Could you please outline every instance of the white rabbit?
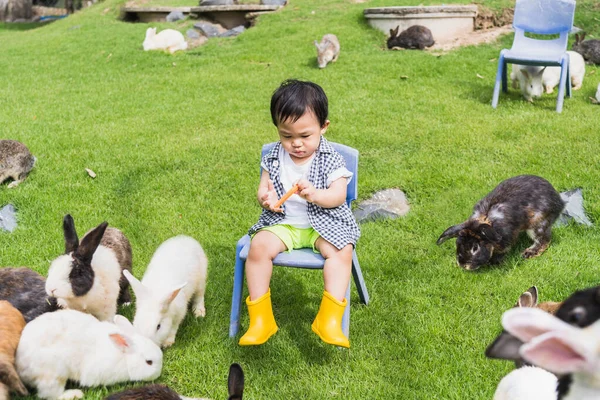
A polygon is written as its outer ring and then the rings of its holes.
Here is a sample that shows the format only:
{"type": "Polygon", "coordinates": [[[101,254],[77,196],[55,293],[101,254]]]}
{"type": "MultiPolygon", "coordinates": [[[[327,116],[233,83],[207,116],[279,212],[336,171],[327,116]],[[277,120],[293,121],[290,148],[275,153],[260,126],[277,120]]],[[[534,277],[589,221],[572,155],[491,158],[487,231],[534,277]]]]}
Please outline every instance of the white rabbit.
{"type": "Polygon", "coordinates": [[[141,282],[127,271],[122,271],[130,283],[136,296],[136,312],[133,324],[140,333],[150,338],[163,347],[168,347],[174,343],[177,330],[187,311],[187,306],[191,299],[195,297],[193,310],[196,317],[205,315],[204,296],[206,284],[208,261],[202,248],[198,242],[190,237],[181,235],[167,240],[159,246],[153,256],[141,282]]]}
{"type": "MultiPolygon", "coordinates": [[[[572,51],[567,51],[570,58],[570,64],[569,68],[572,90],[577,90],[581,88],[585,73],[585,60],[579,53],[572,51]]],[[[546,67],[543,73],[542,82],[545,89],[546,93],[552,93],[555,87],[559,84],[560,80],[561,68],[555,66],[553,67],[546,67]]]]}
{"type": "Polygon", "coordinates": [[[510,76],[513,88],[517,88],[517,81],[524,97],[528,102],[533,102],[533,98],[541,97],[543,91],[542,78],[545,67],[535,66],[529,66],[513,64],[510,76]]]}
{"type": "Polygon", "coordinates": [[[494,395],[493,400],[557,400],[557,386],[558,382],[556,376],[549,372],[543,369],[531,366],[527,366],[513,370],[502,379],[499,384],[494,395]]]}
{"type": "Polygon", "coordinates": [[[167,50],[172,54],[177,51],[187,49],[188,45],[182,33],[172,29],[166,29],[156,34],[156,28],[148,28],[146,32],[146,36],[143,42],[143,47],[145,51],[152,50],[167,50]]]}
{"type": "Polygon", "coordinates": [[[597,91],[595,97],[596,95],[596,100],[599,104],[600,102],[600,82],[598,85],[597,91]]]}
{"type": "Polygon", "coordinates": [[[88,387],[111,384],[127,381],[154,380],[160,376],[162,367],[162,351],[154,342],[139,334],[125,317],[117,315],[114,320],[115,324],[108,322],[101,322],[91,315],[73,310],[60,310],[55,312],[43,314],[25,326],[16,353],[16,364],[19,375],[26,385],[37,388],[37,396],[43,399],[74,399],[83,397],[83,391],[76,389],[64,391],[67,380],[77,381],[81,386],[88,387]]]}
{"type": "Polygon", "coordinates": [[[333,34],[325,34],[319,44],[315,39],[314,43],[317,49],[318,55],[317,59],[319,68],[325,68],[329,62],[333,62],[337,61],[340,51],[340,46],[338,38],[333,34]]]}
{"type": "Polygon", "coordinates": [[[65,241],[65,254],[58,257],[51,264],[45,286],[46,292],[49,296],[57,298],[57,302],[61,307],[90,313],[102,321],[111,321],[116,314],[118,302],[125,303],[130,301],[130,296],[128,290],[129,283],[126,279],[121,280],[121,270],[131,270],[131,249],[128,239],[117,229],[108,227],[106,221],[88,232],[79,242],[72,217],[68,213],[63,220],[63,226],[65,241]]]}

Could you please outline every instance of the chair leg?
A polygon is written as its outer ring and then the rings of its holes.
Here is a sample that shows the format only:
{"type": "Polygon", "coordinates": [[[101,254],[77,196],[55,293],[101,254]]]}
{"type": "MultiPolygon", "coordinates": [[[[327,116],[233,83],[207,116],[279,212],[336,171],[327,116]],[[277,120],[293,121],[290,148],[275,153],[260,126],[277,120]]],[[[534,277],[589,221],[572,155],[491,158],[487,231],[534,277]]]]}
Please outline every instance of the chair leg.
{"type": "Polygon", "coordinates": [[[492,101],[492,107],[495,108],[497,107],[499,97],[500,93],[501,82],[503,79],[503,72],[505,64],[503,54],[501,53],[499,58],[497,71],[492,101]]]}
{"type": "Polygon", "coordinates": [[[559,88],[556,108],[556,112],[561,113],[562,111],[565,93],[566,84],[570,85],[570,82],[567,82],[566,77],[567,79],[568,61],[566,63],[564,58],[561,62],[561,74],[559,84],[559,88]]]}
{"type": "Polygon", "coordinates": [[[360,301],[367,306],[369,303],[369,296],[364,279],[356,253],[356,251],[353,251],[352,262],[352,272],[355,284],[356,285],[360,301]]]}
{"type": "Polygon", "coordinates": [[[247,234],[237,242],[236,249],[236,256],[234,274],[234,278],[232,294],[232,299],[229,332],[229,337],[235,337],[239,329],[240,319],[240,313],[242,305],[243,283],[244,278],[245,260],[240,259],[239,255],[243,247],[250,242],[250,238],[247,234]]]}
{"type": "Polygon", "coordinates": [[[566,93],[567,97],[571,98],[572,96],[571,74],[570,71],[570,61],[569,64],[567,68],[566,85],[566,93]]]}
{"type": "Polygon", "coordinates": [[[350,293],[351,283],[350,281],[347,289],[346,294],[347,305],[346,305],[342,319],[342,330],[344,334],[348,339],[349,337],[349,333],[350,311],[350,293]]]}
{"type": "Polygon", "coordinates": [[[508,75],[507,68],[507,63],[503,58],[502,73],[502,91],[505,93],[509,92],[508,91],[508,84],[507,73],[508,75]]]}

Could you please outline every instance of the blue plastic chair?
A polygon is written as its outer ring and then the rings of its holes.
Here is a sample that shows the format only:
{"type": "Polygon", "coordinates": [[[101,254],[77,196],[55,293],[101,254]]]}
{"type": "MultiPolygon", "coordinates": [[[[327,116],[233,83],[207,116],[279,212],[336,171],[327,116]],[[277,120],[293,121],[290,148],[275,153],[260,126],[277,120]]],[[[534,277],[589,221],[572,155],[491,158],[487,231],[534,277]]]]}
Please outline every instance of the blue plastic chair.
{"type": "Polygon", "coordinates": [[[567,52],[568,33],[572,30],[576,2],[572,0],[517,0],[515,6],[513,24],[515,35],[511,49],[503,49],[500,53],[492,103],[493,108],[497,107],[501,82],[503,91],[507,93],[507,63],[537,66],[561,66],[561,71],[556,110],[561,113],[566,88],[567,96],[571,97],[571,90],[569,68],[569,57],[567,52]],[[542,40],[525,37],[526,32],[543,35],[549,35],[560,34],[559,38],[551,40],[542,40]]]}
{"type": "MultiPolygon", "coordinates": [[[[239,329],[240,313],[242,302],[243,285],[245,264],[247,258],[251,240],[249,235],[245,235],[238,242],[236,248],[236,256],[229,332],[230,337],[235,337],[239,329]]],[[[322,269],[325,261],[321,255],[313,252],[312,249],[298,249],[288,253],[280,253],[273,261],[274,265],[297,268],[322,269]]],[[[347,188],[347,194],[346,201],[349,207],[357,197],[358,181],[358,151],[345,145],[329,142],[335,150],[345,157],[346,166],[354,175],[347,188]]],[[[352,273],[360,301],[364,304],[369,304],[369,296],[355,250],[352,259],[352,273]]],[[[342,329],[345,335],[349,338],[350,296],[351,281],[346,292],[347,304],[342,321],[342,329]]],[[[262,147],[263,157],[274,147],[275,143],[270,143],[262,147]]]]}

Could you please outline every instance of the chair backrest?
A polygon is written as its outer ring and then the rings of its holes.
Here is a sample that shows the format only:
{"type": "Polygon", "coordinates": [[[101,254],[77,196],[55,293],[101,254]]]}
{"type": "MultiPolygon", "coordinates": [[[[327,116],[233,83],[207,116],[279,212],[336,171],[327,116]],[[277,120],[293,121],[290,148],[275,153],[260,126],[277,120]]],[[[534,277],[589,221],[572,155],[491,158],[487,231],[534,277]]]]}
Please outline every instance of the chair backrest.
{"type": "Polygon", "coordinates": [[[573,25],[575,8],[576,3],[575,0],[517,0],[514,11],[513,28],[532,33],[545,35],[565,33],[570,31],[573,25]]]}
{"type": "MultiPolygon", "coordinates": [[[[337,143],[329,142],[335,150],[343,156],[345,160],[347,169],[354,174],[347,188],[346,203],[350,206],[352,202],[357,199],[358,183],[358,159],[359,151],[351,147],[337,143]]],[[[261,159],[275,146],[276,142],[272,142],[263,146],[261,155],[261,159]]]]}

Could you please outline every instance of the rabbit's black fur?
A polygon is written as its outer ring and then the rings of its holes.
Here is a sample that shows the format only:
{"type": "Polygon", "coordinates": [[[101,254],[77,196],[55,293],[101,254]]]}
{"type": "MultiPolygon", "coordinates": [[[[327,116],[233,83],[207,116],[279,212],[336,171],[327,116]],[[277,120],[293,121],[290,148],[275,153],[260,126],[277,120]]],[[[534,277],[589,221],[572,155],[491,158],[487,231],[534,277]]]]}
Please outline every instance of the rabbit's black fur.
{"type": "Polygon", "coordinates": [[[395,47],[399,47],[409,49],[418,49],[422,50],[435,44],[431,31],[426,27],[419,25],[414,25],[401,32],[398,36],[399,26],[394,29],[390,29],[390,36],[387,41],[387,46],[389,50],[395,47]]]}
{"type": "Polygon", "coordinates": [[[523,258],[529,258],[537,256],[544,252],[550,243],[552,225],[560,215],[565,205],[560,195],[549,182],[539,176],[523,175],[505,180],[475,205],[473,214],[467,221],[449,228],[436,240],[439,245],[449,238],[456,237],[458,265],[468,270],[475,270],[484,264],[500,262],[510,248],[516,241],[521,232],[528,231],[535,243],[523,252],[523,258]]]}
{"type": "MultiPolygon", "coordinates": [[[[177,393],[168,387],[163,385],[153,384],[127,390],[113,394],[105,398],[105,400],[180,400],[181,398],[177,393]]],[[[244,376],[242,368],[239,364],[235,363],[230,366],[228,378],[228,391],[229,395],[228,400],[242,400],[244,385],[244,376]]]]}
{"type": "Polygon", "coordinates": [[[24,267],[19,268],[0,268],[0,300],[6,300],[22,313],[26,322],[29,322],[38,316],[44,313],[54,311],[58,309],[56,299],[48,296],[45,291],[45,278],[41,275],[34,271],[24,267]]]}
{"type": "Polygon", "coordinates": [[[126,390],[118,393],[107,396],[104,400],[181,400],[181,397],[174,391],[165,385],[153,384],[126,390]]]}
{"type": "Polygon", "coordinates": [[[600,64],[600,40],[594,39],[584,41],[586,33],[580,34],[575,34],[576,40],[572,47],[572,50],[582,55],[585,60],[589,63],[600,64]]]}

